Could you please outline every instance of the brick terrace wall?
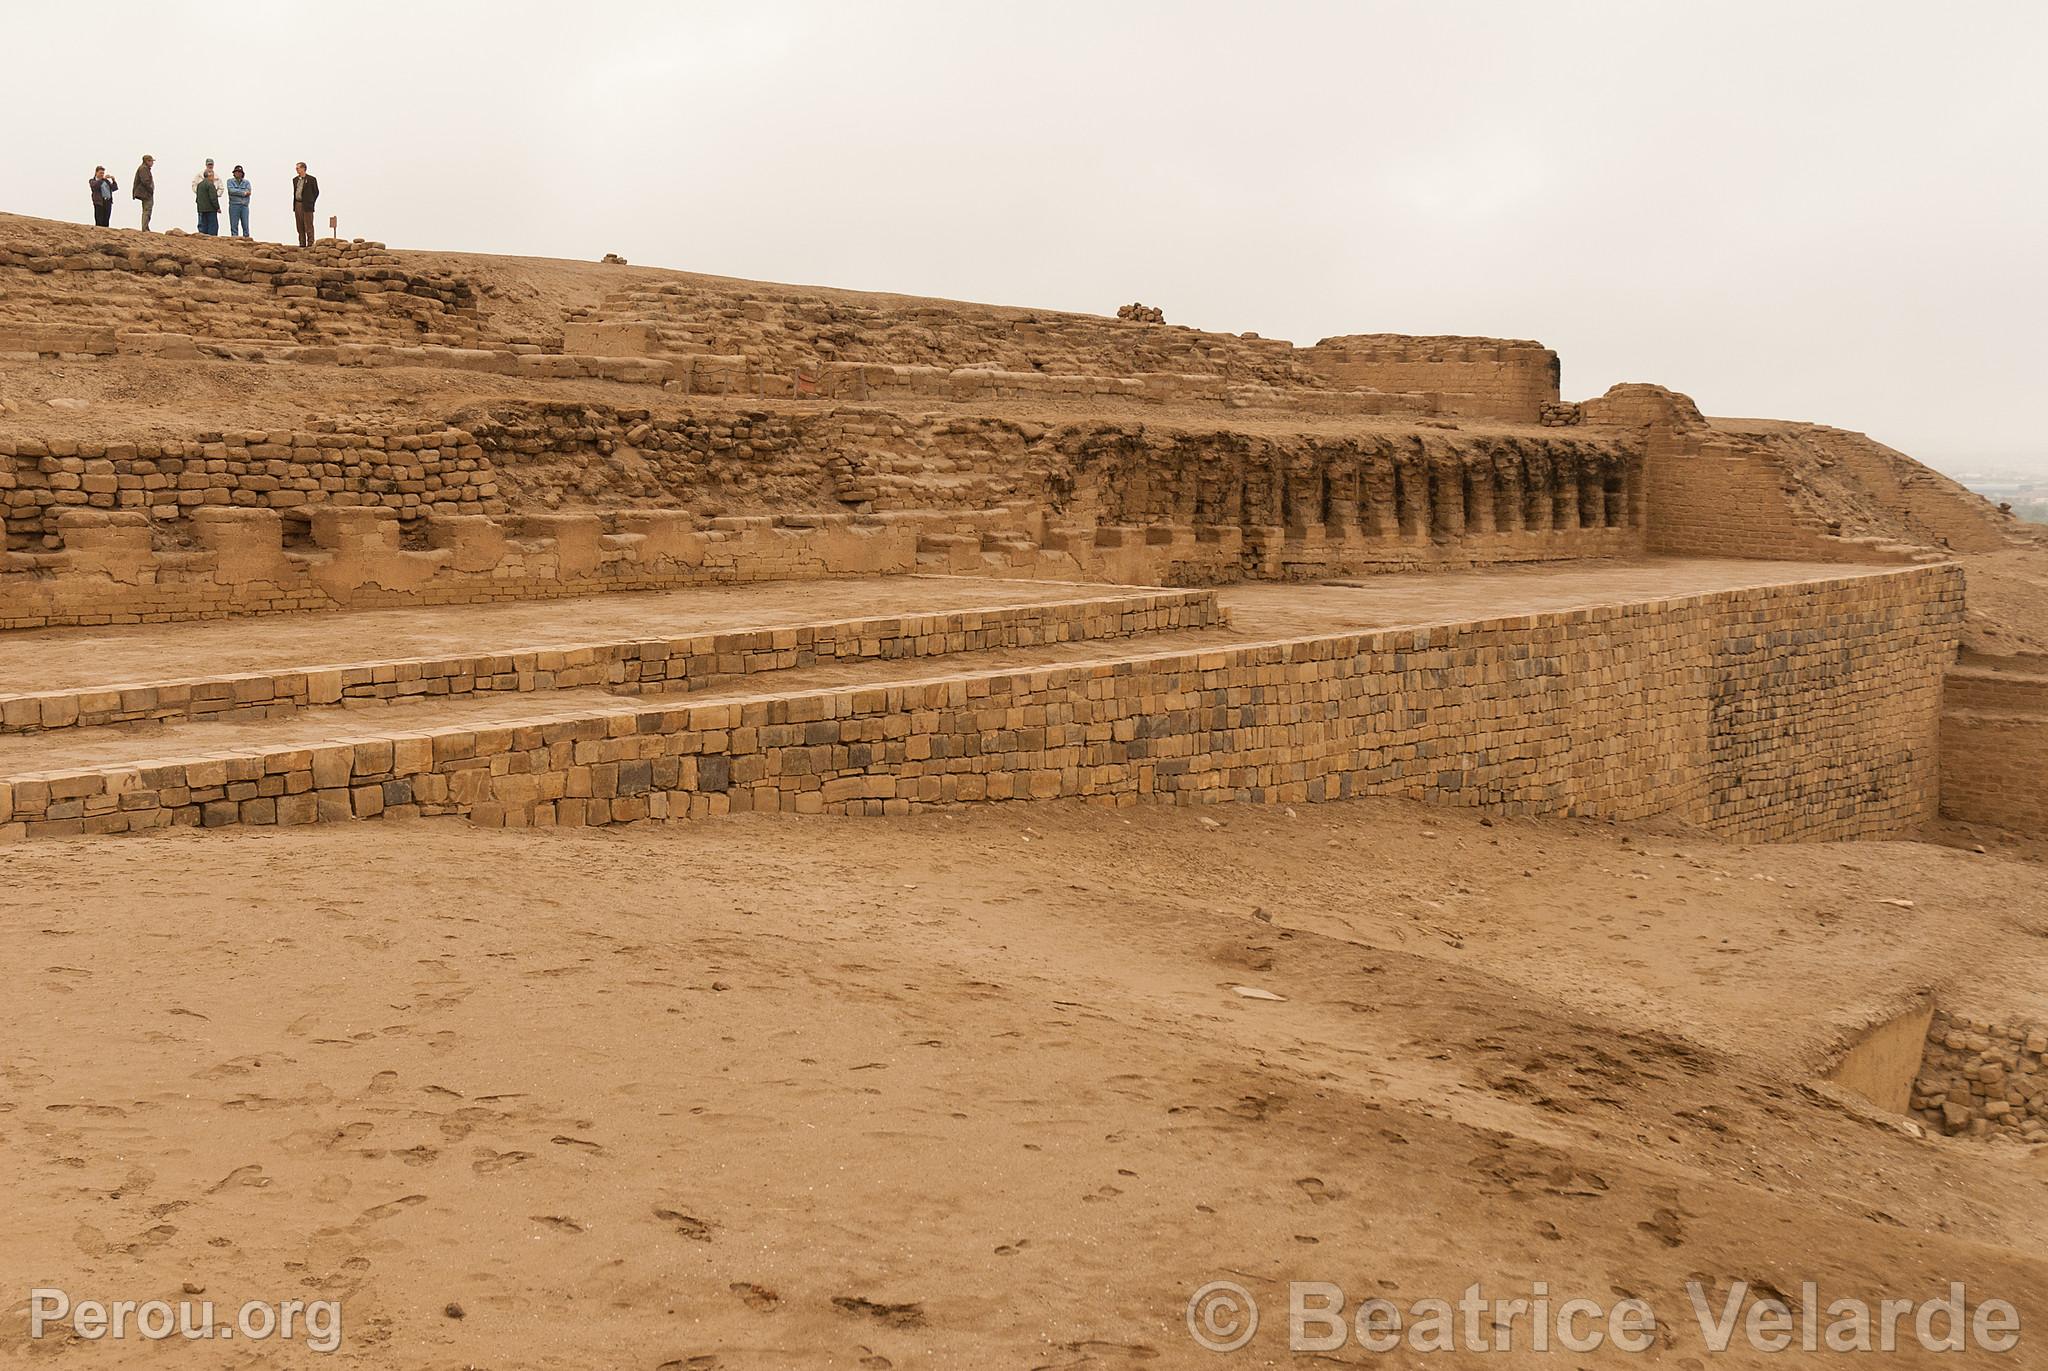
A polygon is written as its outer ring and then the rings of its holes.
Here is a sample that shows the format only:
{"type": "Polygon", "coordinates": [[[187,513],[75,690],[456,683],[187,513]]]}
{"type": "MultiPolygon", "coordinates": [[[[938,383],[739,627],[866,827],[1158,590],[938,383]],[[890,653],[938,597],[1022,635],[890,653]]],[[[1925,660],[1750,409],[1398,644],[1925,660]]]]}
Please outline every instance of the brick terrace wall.
{"type": "Polygon", "coordinates": [[[1224,617],[1212,591],[1155,591],[1081,600],[700,634],[669,639],[575,643],[464,657],[398,658],[341,667],[252,672],[83,690],[0,693],[0,734],[151,721],[170,722],[275,716],[317,705],[598,686],[622,694],[706,688],[754,674],[860,660],[892,660],[1045,644],[1118,638],[1216,625],[1224,617]]]}
{"type": "Polygon", "coordinates": [[[413,343],[473,344],[485,335],[476,292],[468,278],[443,271],[408,270],[376,243],[324,243],[310,250],[222,239],[47,231],[31,237],[0,238],[0,351],[111,352],[117,339],[146,336],[184,340],[229,339],[308,343],[367,339],[413,343]],[[101,331],[109,347],[43,346],[37,331],[55,326],[101,331]]]}
{"type": "Polygon", "coordinates": [[[1389,392],[1418,392],[1438,396],[1443,413],[1529,423],[1543,422],[1546,408],[1559,402],[1560,366],[1555,352],[1533,341],[1462,337],[1437,337],[1379,334],[1327,338],[1302,354],[1311,366],[1337,385],[1389,392]]]}
{"type": "Polygon", "coordinates": [[[2033,832],[2048,828],[2048,658],[2018,658],[2007,661],[2018,670],[2002,670],[1966,665],[1949,674],[1941,730],[1941,812],[1947,818],[2033,832]]]}
{"type": "Polygon", "coordinates": [[[1953,655],[1961,613],[1962,577],[1953,567],[1935,567],[1463,625],[1303,639],[1203,653],[1164,654],[1055,669],[982,673],[920,682],[613,711],[567,721],[376,738],[303,751],[227,756],[38,778],[18,777],[0,791],[0,832],[27,835],[130,831],[174,824],[293,823],[427,813],[465,814],[481,824],[595,824],[756,810],[890,814],[947,802],[1077,795],[1108,802],[1311,801],[1355,795],[1402,795],[1522,813],[1644,817],[1668,812],[1738,839],[1842,839],[1893,834],[1933,813],[1941,664],[1953,655]]]}
{"type": "Polygon", "coordinates": [[[7,548],[17,550],[61,547],[56,521],[71,510],[138,510],[175,533],[196,508],[272,509],[300,513],[320,505],[388,507],[407,520],[430,514],[499,514],[506,508],[491,464],[473,434],[443,425],[421,423],[363,432],[331,424],[323,429],[208,433],[189,439],[112,442],[0,437],[0,514],[4,514],[7,548]]]}
{"type": "Polygon", "coordinates": [[[1633,431],[1641,442],[1647,549],[1659,555],[1864,562],[1898,560],[1872,544],[1833,537],[1820,519],[1793,498],[1788,477],[1769,446],[1710,428],[1689,398],[1657,386],[1626,383],[1580,406],[1586,424],[1633,431]]]}

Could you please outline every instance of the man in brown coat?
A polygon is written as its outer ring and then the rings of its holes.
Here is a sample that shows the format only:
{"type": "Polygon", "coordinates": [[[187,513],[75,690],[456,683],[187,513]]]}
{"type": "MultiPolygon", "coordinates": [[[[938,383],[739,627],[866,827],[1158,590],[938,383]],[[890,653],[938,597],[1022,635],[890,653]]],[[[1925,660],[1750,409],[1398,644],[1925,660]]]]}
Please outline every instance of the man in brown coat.
{"type": "Polygon", "coordinates": [[[131,197],[140,203],[140,228],[145,231],[149,230],[154,198],[153,168],[154,156],[144,155],[131,181],[131,197]]]}
{"type": "Polygon", "coordinates": [[[316,178],[309,174],[305,162],[298,162],[291,186],[291,200],[297,227],[299,247],[311,247],[315,241],[314,213],[319,193],[319,186],[316,178]]]}

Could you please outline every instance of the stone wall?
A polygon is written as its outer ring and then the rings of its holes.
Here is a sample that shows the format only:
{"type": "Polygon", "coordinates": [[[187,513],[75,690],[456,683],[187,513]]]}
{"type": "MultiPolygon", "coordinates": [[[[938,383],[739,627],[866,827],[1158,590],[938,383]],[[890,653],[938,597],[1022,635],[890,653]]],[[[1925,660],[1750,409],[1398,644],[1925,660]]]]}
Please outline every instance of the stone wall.
{"type": "Polygon", "coordinates": [[[0,694],[0,735],[140,723],[174,723],[277,717],[320,706],[594,687],[624,695],[708,688],[751,675],[837,663],[894,660],[1047,644],[1107,640],[1217,625],[1225,619],[1212,591],[1120,592],[1099,598],[811,623],[781,628],[709,632],[676,638],[570,643],[519,651],[398,658],[338,667],[302,667],[154,681],[146,684],[0,694]]]}
{"type": "Polygon", "coordinates": [[[1659,386],[1629,383],[1580,405],[1583,424],[1631,433],[1641,450],[1649,551],[1663,555],[1863,562],[1909,560],[1913,549],[1892,546],[1879,539],[1841,538],[1805,503],[1771,447],[1737,433],[1713,429],[1689,398],[1659,386]]]}
{"type": "Polygon", "coordinates": [[[1948,674],[1942,725],[1942,815],[1961,822],[1982,823],[2029,833],[2048,831],[2048,657],[1969,658],[1948,674]]]}
{"type": "Polygon", "coordinates": [[[1937,1011],[1930,1026],[1921,1067],[1911,1086],[1911,1108],[1930,1124],[1949,1134],[2002,1138],[2032,1144],[2048,1142],[2048,1025],[1980,1020],[1937,1011]]]}
{"type": "Polygon", "coordinates": [[[1646,519],[1640,461],[1628,444],[1570,429],[1510,436],[1441,431],[1335,437],[1250,435],[1235,430],[1104,421],[1051,426],[991,417],[894,414],[856,405],[806,411],[704,407],[666,414],[592,404],[539,403],[472,408],[441,422],[373,425],[344,419],[311,421],[303,428],[117,442],[0,437],[0,501],[11,551],[0,555],[0,625],[25,626],[375,603],[444,603],[769,575],[910,569],[920,553],[935,570],[1176,584],[1318,578],[1375,571],[1641,553],[1646,519]],[[687,547],[740,558],[622,573],[635,544],[597,544],[620,555],[562,573],[580,585],[549,589],[553,563],[519,543],[547,534],[555,514],[595,523],[603,509],[607,534],[784,532],[748,549],[687,547]],[[813,556],[800,541],[890,525],[910,540],[875,562],[873,541],[813,556]],[[375,548],[342,531],[348,510],[392,514],[375,548]],[[321,553],[372,554],[376,570],[351,571],[321,553]]]}
{"type": "Polygon", "coordinates": [[[375,340],[472,346],[492,335],[480,314],[478,294],[469,280],[449,271],[409,269],[376,244],[327,243],[310,250],[234,240],[103,234],[93,237],[8,236],[0,239],[0,352],[108,353],[124,338],[199,340],[243,340],[300,343],[375,340]],[[51,328],[68,329],[92,345],[65,346],[51,328]]]}
{"type": "Polygon", "coordinates": [[[0,822],[19,835],[130,831],[176,824],[293,823],[427,813],[465,814],[481,824],[589,824],[755,810],[893,814],[932,804],[1074,795],[1107,802],[1312,801],[1358,795],[1404,795],[1507,812],[1640,818],[1667,813],[1737,839],[1845,839],[1898,833],[1932,814],[1941,666],[1955,651],[1962,581],[1953,567],[1931,567],[1437,628],[1375,631],[1025,671],[1003,670],[847,689],[754,694],[664,707],[625,705],[562,722],[375,737],[308,750],[145,763],[16,783],[0,797],[0,822]]]}
{"type": "Polygon", "coordinates": [[[189,439],[153,439],[123,442],[0,437],[0,496],[9,550],[55,549],[63,545],[57,523],[68,510],[141,511],[162,533],[177,537],[195,509],[278,509],[305,519],[312,508],[330,505],[384,507],[409,520],[429,514],[502,514],[506,507],[485,451],[469,433],[432,423],[390,424],[374,429],[329,420],[304,429],[201,433],[189,439]]]}
{"type": "Polygon", "coordinates": [[[1545,422],[1546,410],[1560,401],[1560,367],[1556,352],[1528,340],[1371,334],[1327,338],[1302,354],[1305,361],[1329,382],[1339,387],[1425,394],[1437,401],[1438,412],[1530,424],[1545,422]]]}
{"type": "Polygon", "coordinates": [[[0,629],[181,620],[351,607],[466,604],[720,583],[912,572],[917,569],[918,524],[844,515],[798,521],[701,519],[685,511],[659,510],[526,516],[501,522],[480,516],[432,516],[422,522],[422,548],[404,546],[396,511],[377,507],[327,506],[312,511],[310,543],[288,548],[275,511],[205,507],[193,513],[194,548],[153,549],[151,524],[142,512],[82,510],[60,516],[63,551],[0,556],[0,629]]]}

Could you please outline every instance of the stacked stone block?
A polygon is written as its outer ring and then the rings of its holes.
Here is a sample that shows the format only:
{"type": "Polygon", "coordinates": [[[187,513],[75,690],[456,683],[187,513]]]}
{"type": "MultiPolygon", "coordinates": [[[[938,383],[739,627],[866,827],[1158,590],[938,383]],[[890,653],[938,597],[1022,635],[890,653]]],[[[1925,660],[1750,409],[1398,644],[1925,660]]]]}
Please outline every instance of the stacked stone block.
{"type": "Polygon", "coordinates": [[[397,814],[463,814],[484,825],[598,824],[752,811],[889,815],[952,802],[1076,796],[1107,803],[1308,802],[1362,795],[1402,795],[1517,814],[1580,814],[1631,820],[1667,813],[1739,839],[1844,839],[1892,834],[1930,817],[1935,795],[1934,727],[1942,662],[1953,654],[1961,606],[1960,574],[1941,566],[1438,627],[1312,637],[1204,651],[1125,656],[1034,670],[993,670],[825,690],[743,692],[666,707],[624,704],[575,717],[337,741],[331,745],[15,776],[0,786],[0,821],[16,836],[125,832],[179,824],[296,823],[397,814]],[[1733,697],[1747,701],[1739,718],[1720,706],[1733,697]]]}
{"type": "Polygon", "coordinates": [[[1212,591],[1139,591],[1039,604],[848,620],[655,639],[569,643],[508,652],[423,658],[396,658],[347,665],[251,672],[90,688],[0,694],[0,735],[123,724],[238,720],[275,717],[322,706],[596,687],[626,696],[708,688],[754,675],[837,663],[898,660],[1061,643],[1116,639],[1218,625],[1224,617],[1212,591]]]}
{"type": "Polygon", "coordinates": [[[1926,1053],[1912,1090],[1912,1107],[1920,1117],[1947,1134],[2004,1139],[2032,1144],[2048,1142],[2048,1025],[1981,1020],[1938,1011],[1930,1026],[1926,1053]]]}
{"type": "Polygon", "coordinates": [[[58,438],[0,437],[0,509],[4,511],[9,550],[55,549],[63,545],[56,523],[67,510],[132,510],[144,513],[172,536],[194,509],[227,507],[276,510],[304,519],[315,505],[387,507],[408,521],[429,514],[499,514],[506,508],[490,462],[472,434],[440,424],[418,423],[366,427],[330,422],[305,429],[204,432],[189,439],[151,439],[120,443],[58,438]]]}
{"type": "Polygon", "coordinates": [[[35,330],[66,327],[184,339],[325,343],[370,340],[473,346],[490,335],[481,317],[477,292],[469,279],[444,271],[411,269],[375,244],[324,244],[312,250],[285,250],[271,244],[136,237],[56,239],[22,235],[0,239],[0,329],[13,325],[14,337],[0,331],[0,352],[64,350],[37,345],[35,330]]]}

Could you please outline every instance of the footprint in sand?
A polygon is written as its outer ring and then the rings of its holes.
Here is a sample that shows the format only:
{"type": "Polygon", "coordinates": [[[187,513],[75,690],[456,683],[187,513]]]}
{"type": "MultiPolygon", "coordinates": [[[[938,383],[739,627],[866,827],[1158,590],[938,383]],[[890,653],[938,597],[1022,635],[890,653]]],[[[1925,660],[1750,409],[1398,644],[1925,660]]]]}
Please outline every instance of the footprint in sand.
{"type": "Polygon", "coordinates": [[[407,1209],[426,1202],[428,1197],[422,1194],[410,1194],[388,1202],[374,1206],[361,1212],[357,1221],[358,1225],[375,1223],[394,1216],[407,1209]]]}
{"type": "Polygon", "coordinates": [[[1064,1350],[1083,1356],[1085,1365],[1111,1367],[1156,1361],[1162,1355],[1158,1349],[1146,1344],[1127,1344],[1103,1340],[1082,1340],[1060,1344],[1064,1350]]]}
{"type": "Polygon", "coordinates": [[[993,1250],[994,1254],[1004,1256],[1015,1255],[1025,1248],[1029,1246],[1029,1239],[1019,1238],[1009,1243],[997,1246],[993,1250]]]}
{"type": "Polygon", "coordinates": [[[757,1284],[736,1281],[729,1286],[729,1290],[751,1309],[757,1312],[770,1312],[781,1305],[781,1297],[773,1290],[757,1284]]]}
{"type": "Polygon", "coordinates": [[[580,1234],[587,1230],[573,1219],[559,1215],[530,1215],[533,1222],[556,1231],[571,1234],[580,1234]]]}
{"type": "Polygon", "coordinates": [[[478,1175],[489,1174],[515,1166],[532,1159],[533,1153],[517,1150],[500,1153],[485,1148],[479,1150],[477,1157],[472,1163],[472,1168],[478,1175]]]}
{"type": "Polygon", "coordinates": [[[1341,1192],[1331,1189],[1320,1178],[1311,1176],[1297,1179],[1295,1183],[1310,1200],[1314,1204],[1320,1205],[1329,1203],[1341,1197],[1341,1192]]]}
{"type": "Polygon", "coordinates": [[[264,1175],[261,1165],[249,1164],[237,1168],[212,1186],[206,1193],[212,1194],[233,1187],[264,1188],[270,1184],[270,1178],[264,1175]]]}
{"type": "Polygon", "coordinates": [[[900,1328],[913,1328],[926,1326],[927,1320],[921,1304],[917,1302],[895,1304],[874,1301],[855,1296],[837,1296],[832,1299],[833,1306],[846,1313],[872,1318],[889,1326],[900,1328]]]}
{"type": "Polygon", "coordinates": [[[326,1143],[329,1149],[336,1149],[358,1142],[369,1135],[374,1129],[374,1124],[367,1121],[354,1121],[335,1131],[326,1143]]]}
{"type": "Polygon", "coordinates": [[[673,1209],[655,1207],[652,1211],[655,1217],[671,1225],[678,1234],[695,1241],[708,1242],[712,1240],[713,1225],[709,1222],[673,1209]]]}

